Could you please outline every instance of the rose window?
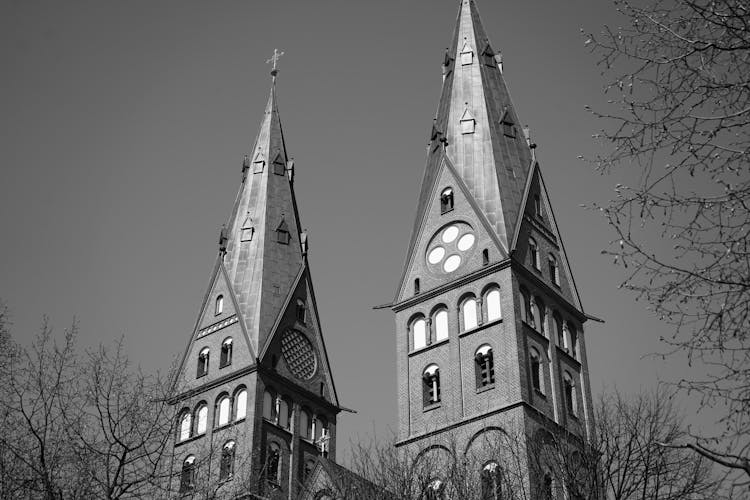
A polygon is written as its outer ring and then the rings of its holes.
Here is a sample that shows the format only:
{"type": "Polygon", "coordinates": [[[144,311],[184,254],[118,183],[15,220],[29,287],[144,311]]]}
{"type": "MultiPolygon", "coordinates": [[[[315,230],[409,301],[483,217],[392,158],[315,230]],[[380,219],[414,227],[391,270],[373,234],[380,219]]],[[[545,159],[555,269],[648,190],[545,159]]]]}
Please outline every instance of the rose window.
{"type": "Polygon", "coordinates": [[[476,238],[472,227],[468,224],[464,222],[454,222],[440,229],[433,237],[427,249],[426,259],[428,266],[432,271],[442,273],[451,273],[457,270],[463,263],[467,261],[475,246],[476,238]]]}
{"type": "Polygon", "coordinates": [[[291,330],[286,332],[281,341],[281,348],[282,354],[287,365],[294,376],[301,379],[309,379],[314,375],[316,368],[316,357],[314,349],[309,340],[301,333],[295,330],[291,330]]]}

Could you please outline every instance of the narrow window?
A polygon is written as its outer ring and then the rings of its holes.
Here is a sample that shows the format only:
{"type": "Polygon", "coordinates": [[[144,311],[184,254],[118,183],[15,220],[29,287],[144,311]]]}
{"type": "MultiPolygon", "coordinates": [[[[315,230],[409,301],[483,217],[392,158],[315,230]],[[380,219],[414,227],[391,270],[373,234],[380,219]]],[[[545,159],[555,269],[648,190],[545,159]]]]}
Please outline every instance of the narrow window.
{"type": "Polygon", "coordinates": [[[327,436],[328,425],[327,421],[325,417],[320,416],[315,419],[315,441],[319,440],[323,437],[327,436]]]}
{"type": "Polygon", "coordinates": [[[434,479],[427,485],[424,496],[426,500],[443,500],[445,497],[445,486],[443,482],[439,479],[434,479]]]}
{"type": "Polygon", "coordinates": [[[291,238],[288,226],[283,218],[276,230],[277,242],[286,245],[290,243],[291,238]]]}
{"type": "Polygon", "coordinates": [[[208,374],[209,360],[209,348],[206,347],[200,351],[198,358],[196,379],[204,376],[208,374]]]}
{"type": "Polygon", "coordinates": [[[542,393],[541,380],[541,360],[540,353],[535,348],[531,348],[530,353],[530,359],[531,379],[533,388],[538,391],[542,393]]]}
{"type": "Polygon", "coordinates": [[[497,462],[492,461],[486,464],[482,469],[481,478],[482,500],[502,500],[502,477],[501,470],[497,462]]]}
{"type": "Polygon", "coordinates": [[[196,413],[197,419],[196,434],[199,435],[205,434],[207,427],[207,423],[208,409],[206,403],[201,403],[197,409],[196,413]]]}
{"type": "Polygon", "coordinates": [[[440,341],[448,338],[448,311],[445,309],[440,309],[435,315],[433,321],[435,328],[435,334],[436,341],[440,341]]]}
{"type": "Polygon", "coordinates": [[[265,419],[273,421],[275,418],[275,406],[274,399],[273,395],[269,392],[265,390],[263,400],[263,416],[265,419]]]}
{"type": "Polygon", "coordinates": [[[279,426],[283,428],[288,429],[290,424],[289,413],[290,407],[287,401],[282,398],[279,404],[279,426]]]}
{"type": "Polygon", "coordinates": [[[180,493],[186,493],[192,491],[194,488],[195,457],[193,455],[189,455],[184,461],[182,465],[181,473],[180,488],[180,493]]]}
{"type": "Polygon", "coordinates": [[[246,417],[247,401],[247,389],[242,389],[235,395],[235,420],[238,421],[243,419],[246,417]]]}
{"type": "Polygon", "coordinates": [[[489,263],[489,253],[488,249],[484,249],[482,253],[482,261],[484,266],[488,265],[489,263]]]}
{"type": "Polygon", "coordinates": [[[434,364],[427,367],[423,373],[423,393],[424,405],[427,406],[439,403],[441,399],[440,388],[440,384],[439,369],[437,365],[434,364]]]}
{"type": "Polygon", "coordinates": [[[533,238],[529,238],[529,250],[531,263],[534,268],[538,270],[540,269],[539,256],[539,252],[537,242],[533,238]]]}
{"type": "Polygon", "coordinates": [[[569,345],[569,354],[575,358],[578,359],[577,344],[578,344],[577,340],[577,333],[575,327],[574,327],[568,323],[568,336],[570,340],[569,345]]]}
{"type": "Polygon", "coordinates": [[[463,302],[461,310],[462,310],[463,322],[463,330],[467,331],[477,327],[478,323],[477,312],[477,304],[476,299],[472,298],[468,298],[463,302]]]}
{"type": "Polygon", "coordinates": [[[423,348],[427,345],[426,328],[426,323],[424,319],[420,318],[412,323],[413,345],[415,350],[423,348]]]}
{"type": "Polygon", "coordinates": [[[487,321],[489,322],[501,319],[502,316],[501,311],[501,301],[500,292],[496,287],[488,292],[485,299],[487,310],[487,321]]]}
{"type": "Polygon", "coordinates": [[[303,324],[306,324],[306,306],[305,302],[301,299],[297,299],[296,304],[296,320],[303,324]]]}
{"type": "Polygon", "coordinates": [[[231,365],[232,359],[232,338],[230,337],[225,339],[222,343],[220,358],[220,368],[223,368],[227,366],[231,365]]]}
{"type": "Polygon", "coordinates": [[[216,299],[215,304],[215,315],[219,315],[223,313],[224,298],[223,295],[219,295],[216,299]]]}
{"type": "Polygon", "coordinates": [[[230,417],[230,410],[231,402],[229,396],[223,395],[219,400],[217,404],[217,426],[220,427],[225,425],[229,423],[230,417]]]}
{"type": "Polygon", "coordinates": [[[280,449],[279,445],[275,443],[271,443],[268,447],[268,451],[266,463],[266,477],[269,482],[275,485],[279,484],[280,455],[280,449]]]}
{"type": "Polygon", "coordinates": [[[235,441],[229,441],[223,446],[221,455],[219,476],[220,480],[230,480],[234,473],[235,441]]]}
{"type": "Polygon", "coordinates": [[[180,428],[179,441],[181,442],[186,440],[191,437],[192,425],[192,415],[187,410],[182,416],[180,420],[180,428]]]}
{"type": "Polygon", "coordinates": [[[534,327],[540,334],[546,335],[545,324],[545,306],[543,302],[537,297],[533,297],[531,300],[531,312],[533,317],[534,327]]]}
{"type": "Polygon", "coordinates": [[[524,287],[520,288],[521,310],[521,316],[523,321],[533,327],[534,327],[533,321],[533,316],[531,313],[531,309],[529,293],[524,287]]]}
{"type": "Polygon", "coordinates": [[[416,278],[414,281],[414,295],[416,295],[420,293],[420,282],[419,278],[416,278]]]}
{"type": "Polygon", "coordinates": [[[309,459],[305,461],[303,472],[303,482],[304,482],[309,478],[313,471],[315,465],[315,461],[311,459],[309,459]]]}
{"type": "Polygon", "coordinates": [[[302,409],[300,413],[300,434],[302,438],[310,440],[312,436],[312,420],[309,413],[306,409],[302,409]]]}
{"type": "Polygon", "coordinates": [[[475,353],[475,367],[476,385],[477,389],[491,385],[495,383],[494,364],[494,358],[491,346],[487,345],[482,345],[475,353]]]}
{"type": "Polygon", "coordinates": [[[549,254],[548,259],[550,279],[555,285],[560,285],[559,274],[559,270],[557,260],[553,254],[549,254]]]}
{"type": "Polygon", "coordinates": [[[565,331],[562,320],[559,314],[556,311],[553,315],[553,320],[557,342],[558,347],[564,349],[566,344],[565,339],[565,331]]]}
{"type": "Polygon", "coordinates": [[[324,394],[324,387],[325,387],[323,382],[320,382],[319,389],[319,395],[322,397],[324,394]]]}
{"type": "Polygon", "coordinates": [[[541,496],[542,500],[553,500],[553,479],[550,473],[546,472],[543,477],[542,486],[541,496]]]}
{"type": "Polygon", "coordinates": [[[540,198],[538,194],[535,194],[533,199],[534,203],[533,207],[534,211],[534,215],[540,218],[541,218],[542,214],[541,209],[541,205],[540,198]]]}
{"type": "Polygon", "coordinates": [[[440,196],[441,214],[444,214],[453,210],[454,206],[454,197],[452,188],[447,188],[442,191],[440,196]]]}
{"type": "Polygon", "coordinates": [[[576,399],[575,386],[571,375],[566,371],[563,376],[563,382],[565,397],[565,402],[567,411],[571,416],[576,416],[576,399]]]}

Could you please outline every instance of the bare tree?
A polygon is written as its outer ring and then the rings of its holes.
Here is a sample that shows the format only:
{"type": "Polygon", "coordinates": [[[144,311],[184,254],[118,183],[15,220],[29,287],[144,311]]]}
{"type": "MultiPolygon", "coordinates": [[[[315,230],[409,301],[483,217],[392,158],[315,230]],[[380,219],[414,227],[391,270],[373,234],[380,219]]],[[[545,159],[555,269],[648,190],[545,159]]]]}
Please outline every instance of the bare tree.
{"type": "Polygon", "coordinates": [[[587,35],[587,42],[599,59],[611,108],[594,112],[609,125],[598,135],[611,145],[611,152],[596,159],[599,171],[608,172],[618,167],[633,169],[637,180],[631,186],[617,185],[615,198],[600,209],[618,236],[609,252],[629,271],[623,285],[650,303],[658,317],[674,327],[674,335],[664,339],[668,353],[686,355],[690,363],[701,365],[698,373],[677,382],[680,388],[699,395],[699,403],[708,409],[721,405],[723,409],[719,434],[682,443],[724,466],[750,474],[750,331],[750,83],[750,6],[745,0],[614,0],[625,21],[621,27],[587,35]]]}

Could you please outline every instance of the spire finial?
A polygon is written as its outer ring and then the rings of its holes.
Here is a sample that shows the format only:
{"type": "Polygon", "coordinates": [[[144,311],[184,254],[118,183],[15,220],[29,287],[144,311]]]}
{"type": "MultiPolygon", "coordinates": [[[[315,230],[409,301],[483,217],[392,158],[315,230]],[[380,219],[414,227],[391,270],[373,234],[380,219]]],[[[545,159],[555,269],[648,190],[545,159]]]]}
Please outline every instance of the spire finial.
{"type": "Polygon", "coordinates": [[[284,51],[280,51],[274,47],[274,51],[272,57],[267,60],[266,59],[266,63],[272,63],[272,68],[271,73],[273,81],[275,82],[278,71],[277,64],[280,57],[284,55],[284,51]]]}

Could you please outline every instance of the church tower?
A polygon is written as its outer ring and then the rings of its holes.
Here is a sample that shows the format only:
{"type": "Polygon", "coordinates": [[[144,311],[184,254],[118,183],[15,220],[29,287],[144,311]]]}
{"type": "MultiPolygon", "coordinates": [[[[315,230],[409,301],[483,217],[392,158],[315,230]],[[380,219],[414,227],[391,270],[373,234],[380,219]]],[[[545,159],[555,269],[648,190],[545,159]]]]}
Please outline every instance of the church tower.
{"type": "Polygon", "coordinates": [[[306,233],[302,231],[294,191],[295,162],[288,155],[278,111],[276,84],[278,52],[274,52],[273,82],[256,141],[243,162],[239,190],[227,224],[222,228],[216,260],[199,313],[174,381],[175,430],[172,472],[172,490],[197,497],[246,498],[293,499],[320,454],[335,459],[336,439],[336,417],[340,410],[324,343],[307,259],[308,245],[306,233]]]}
{"type": "MultiPolygon", "coordinates": [[[[527,443],[547,431],[563,431],[585,444],[593,434],[592,408],[583,325],[588,317],[583,311],[534,148],[522,126],[504,80],[501,54],[490,45],[474,0],[461,0],[452,42],[444,57],[442,91],[428,146],[428,156],[418,200],[416,216],[398,291],[391,307],[396,316],[398,384],[398,444],[424,456],[449,451],[446,442],[451,440],[463,454],[477,453],[490,434],[520,429],[527,443]]],[[[530,472],[527,486],[534,491],[561,491],[551,478],[530,472]]],[[[547,494],[537,493],[532,498],[544,498],[547,494]]]]}

